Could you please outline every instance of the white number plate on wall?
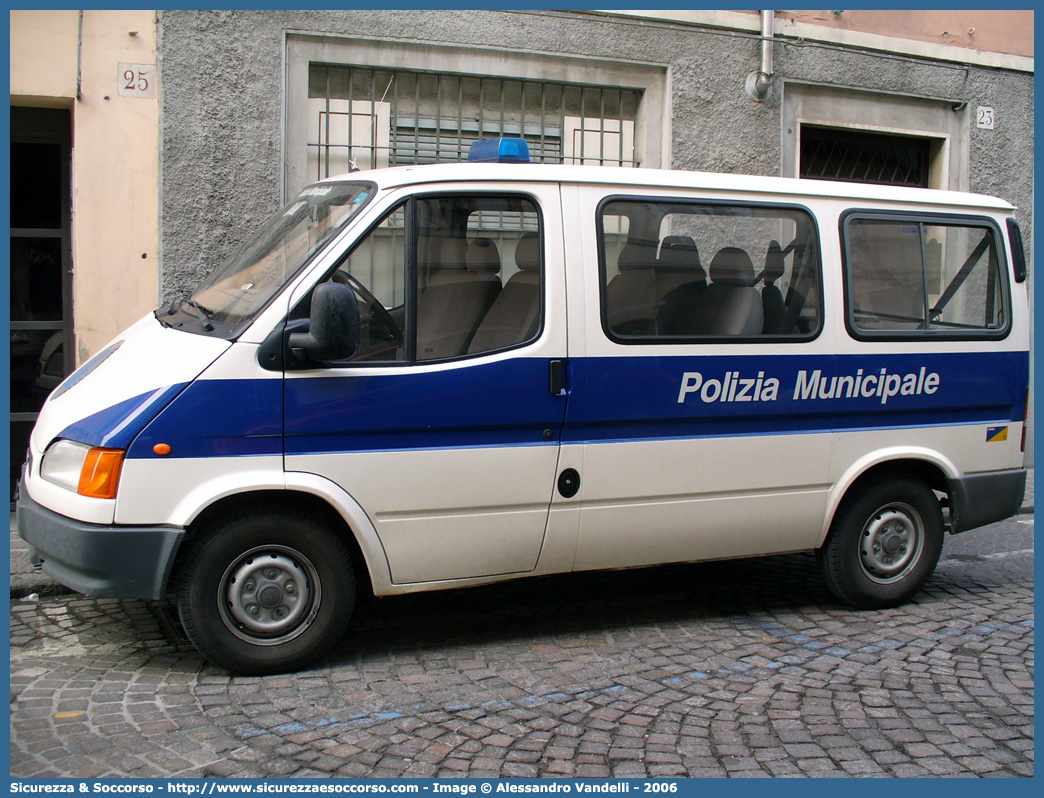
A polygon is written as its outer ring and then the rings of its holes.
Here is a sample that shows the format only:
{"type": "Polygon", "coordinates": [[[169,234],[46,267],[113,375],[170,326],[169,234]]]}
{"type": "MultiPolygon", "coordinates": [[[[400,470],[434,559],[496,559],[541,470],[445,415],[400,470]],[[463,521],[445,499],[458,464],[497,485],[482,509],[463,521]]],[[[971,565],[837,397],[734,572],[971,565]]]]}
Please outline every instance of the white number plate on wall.
{"type": "Polygon", "coordinates": [[[146,98],[155,97],[156,74],[156,68],[154,64],[140,64],[120,62],[118,66],[118,76],[119,95],[146,98]]]}

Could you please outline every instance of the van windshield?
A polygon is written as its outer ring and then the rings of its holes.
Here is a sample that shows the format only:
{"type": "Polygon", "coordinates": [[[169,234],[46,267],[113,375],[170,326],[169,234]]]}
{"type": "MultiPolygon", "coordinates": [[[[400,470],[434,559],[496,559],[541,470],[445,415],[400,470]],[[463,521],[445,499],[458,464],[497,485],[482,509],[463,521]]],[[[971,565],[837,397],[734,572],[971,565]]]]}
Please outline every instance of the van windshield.
{"type": "MultiPolygon", "coordinates": [[[[318,183],[308,187],[264,224],[228,261],[214,270],[178,308],[161,309],[158,313],[161,317],[179,312],[196,318],[203,331],[212,332],[218,324],[221,333],[237,334],[244,324],[252,319],[293,275],[361,209],[374,192],[373,183],[318,183]]],[[[177,325],[190,330],[190,325],[177,325]]]]}

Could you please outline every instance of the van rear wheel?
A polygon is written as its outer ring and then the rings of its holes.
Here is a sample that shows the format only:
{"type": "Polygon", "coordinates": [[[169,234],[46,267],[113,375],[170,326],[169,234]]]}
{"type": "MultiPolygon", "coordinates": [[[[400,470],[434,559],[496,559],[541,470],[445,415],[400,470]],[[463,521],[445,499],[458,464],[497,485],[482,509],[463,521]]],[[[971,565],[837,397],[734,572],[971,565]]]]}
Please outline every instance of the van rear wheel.
{"type": "Polygon", "coordinates": [[[319,519],[306,513],[293,514],[281,508],[263,508],[224,518],[195,538],[183,562],[177,588],[177,602],[180,619],[191,642],[209,661],[238,674],[255,675],[292,671],[306,666],[325,654],[341,637],[351,616],[355,595],[355,580],[350,556],[342,541],[319,519]]]}
{"type": "Polygon", "coordinates": [[[914,477],[897,475],[871,478],[846,496],[835,515],[827,540],[817,552],[817,562],[826,585],[837,598],[856,607],[869,609],[894,606],[905,601],[921,589],[934,570],[943,547],[943,522],[940,504],[929,486],[914,477]]]}

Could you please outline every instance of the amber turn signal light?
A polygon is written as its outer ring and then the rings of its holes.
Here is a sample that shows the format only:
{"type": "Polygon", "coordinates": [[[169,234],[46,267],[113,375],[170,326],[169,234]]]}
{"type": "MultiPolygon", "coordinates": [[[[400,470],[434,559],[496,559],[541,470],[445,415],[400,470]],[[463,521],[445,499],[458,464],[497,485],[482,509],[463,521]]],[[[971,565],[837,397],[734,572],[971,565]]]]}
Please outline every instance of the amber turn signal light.
{"type": "Polygon", "coordinates": [[[77,492],[81,495],[92,498],[107,499],[112,499],[116,497],[120,474],[125,453],[123,450],[94,447],[88,452],[82,468],[77,492]]]}

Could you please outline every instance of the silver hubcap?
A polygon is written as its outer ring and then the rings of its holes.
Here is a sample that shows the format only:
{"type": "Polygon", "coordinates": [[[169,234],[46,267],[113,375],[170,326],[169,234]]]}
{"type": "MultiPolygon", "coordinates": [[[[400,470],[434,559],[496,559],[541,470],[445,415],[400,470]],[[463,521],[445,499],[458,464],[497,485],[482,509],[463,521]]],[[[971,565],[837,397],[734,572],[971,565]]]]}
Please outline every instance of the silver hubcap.
{"type": "Polygon", "coordinates": [[[872,515],[864,527],[860,539],[860,564],[865,574],[876,583],[888,583],[905,576],[919,559],[924,543],[924,528],[920,515],[909,505],[902,503],[891,503],[882,507],[872,515]]]}
{"type": "Polygon", "coordinates": [[[274,645],[293,639],[307,629],[319,609],[321,590],[317,573],[311,562],[297,551],[280,545],[253,548],[231,564],[220,581],[218,599],[225,625],[243,640],[259,645],[274,645]]]}

